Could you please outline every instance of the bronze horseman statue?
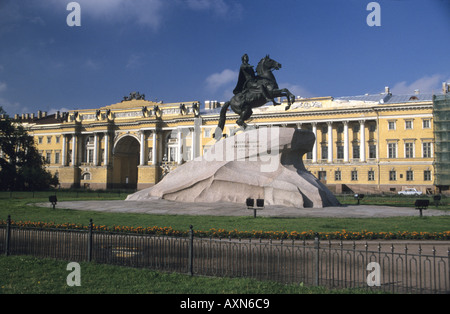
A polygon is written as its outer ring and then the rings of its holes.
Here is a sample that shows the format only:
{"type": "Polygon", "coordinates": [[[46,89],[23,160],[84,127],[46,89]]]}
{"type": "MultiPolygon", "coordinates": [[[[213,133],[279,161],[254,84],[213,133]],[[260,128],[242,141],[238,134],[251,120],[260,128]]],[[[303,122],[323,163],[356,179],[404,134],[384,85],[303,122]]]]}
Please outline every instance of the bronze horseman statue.
{"type": "Polygon", "coordinates": [[[279,89],[278,85],[272,71],[280,69],[282,65],[274,60],[270,59],[269,55],[265,56],[258,64],[255,73],[252,66],[248,63],[249,57],[245,53],[242,57],[242,62],[236,87],[233,91],[234,95],[231,100],[225,103],[221,110],[218,126],[223,132],[226,118],[226,111],[230,105],[233,111],[240,116],[236,123],[245,129],[247,126],[245,121],[249,119],[252,114],[252,108],[259,107],[271,101],[274,105],[281,105],[275,102],[275,97],[287,97],[288,104],[285,109],[288,110],[295,100],[295,96],[287,89],[279,89]]]}

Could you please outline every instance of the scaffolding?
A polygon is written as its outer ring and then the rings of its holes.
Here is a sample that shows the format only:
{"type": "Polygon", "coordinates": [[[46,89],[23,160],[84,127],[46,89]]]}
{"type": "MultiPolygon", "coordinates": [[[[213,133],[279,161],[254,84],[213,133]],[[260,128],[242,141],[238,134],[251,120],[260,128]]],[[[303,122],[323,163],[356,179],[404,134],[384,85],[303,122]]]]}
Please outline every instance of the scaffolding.
{"type": "Polygon", "coordinates": [[[434,125],[435,147],[435,170],[434,183],[440,190],[448,190],[450,185],[450,94],[444,94],[442,95],[433,95],[433,115],[434,125]]]}

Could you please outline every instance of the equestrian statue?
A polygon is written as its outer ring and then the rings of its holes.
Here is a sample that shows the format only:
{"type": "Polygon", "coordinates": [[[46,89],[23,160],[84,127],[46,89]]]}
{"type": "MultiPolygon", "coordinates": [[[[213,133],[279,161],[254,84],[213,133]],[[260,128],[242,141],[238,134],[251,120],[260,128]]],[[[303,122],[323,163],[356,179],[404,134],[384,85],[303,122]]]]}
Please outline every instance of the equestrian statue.
{"type": "Polygon", "coordinates": [[[248,126],[245,122],[250,118],[253,112],[252,108],[260,107],[271,101],[274,105],[281,105],[274,100],[276,97],[287,97],[287,105],[284,110],[288,110],[295,100],[295,96],[286,88],[280,89],[272,72],[281,68],[281,64],[271,59],[268,54],[259,62],[256,68],[256,75],[252,65],[248,64],[249,58],[246,53],[242,57],[242,64],[240,68],[237,85],[233,91],[234,96],[224,104],[220,112],[220,118],[217,126],[223,131],[226,118],[226,113],[229,106],[240,118],[235,122],[244,129],[248,126]]]}

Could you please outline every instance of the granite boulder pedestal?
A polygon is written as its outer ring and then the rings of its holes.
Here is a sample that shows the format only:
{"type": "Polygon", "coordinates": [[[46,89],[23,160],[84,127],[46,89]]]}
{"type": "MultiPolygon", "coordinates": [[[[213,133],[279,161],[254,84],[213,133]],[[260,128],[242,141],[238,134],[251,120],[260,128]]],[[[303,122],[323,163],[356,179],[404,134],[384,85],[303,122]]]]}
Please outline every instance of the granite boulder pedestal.
{"type": "Polygon", "coordinates": [[[315,140],[315,136],[311,131],[291,128],[267,127],[245,131],[230,137],[220,139],[202,156],[181,165],[169,173],[155,186],[137,192],[128,196],[126,200],[135,200],[140,201],[156,199],[163,199],[181,202],[199,202],[203,203],[220,202],[231,202],[245,204],[247,198],[264,199],[265,205],[279,205],[298,208],[322,208],[328,206],[340,206],[339,202],[326,186],[305,168],[302,159],[303,155],[312,150],[315,140]]]}

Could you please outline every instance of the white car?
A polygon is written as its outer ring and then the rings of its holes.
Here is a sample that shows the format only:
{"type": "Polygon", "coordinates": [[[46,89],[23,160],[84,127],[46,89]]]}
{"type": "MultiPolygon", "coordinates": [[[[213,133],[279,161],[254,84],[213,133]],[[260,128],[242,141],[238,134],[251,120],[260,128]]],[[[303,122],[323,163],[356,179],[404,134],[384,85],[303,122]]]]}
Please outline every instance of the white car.
{"type": "Polygon", "coordinates": [[[403,191],[399,191],[398,194],[401,195],[421,195],[422,193],[422,191],[418,191],[417,189],[413,188],[408,188],[403,191]]]}

